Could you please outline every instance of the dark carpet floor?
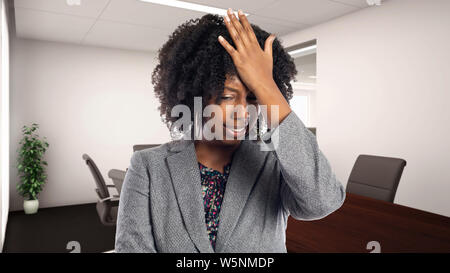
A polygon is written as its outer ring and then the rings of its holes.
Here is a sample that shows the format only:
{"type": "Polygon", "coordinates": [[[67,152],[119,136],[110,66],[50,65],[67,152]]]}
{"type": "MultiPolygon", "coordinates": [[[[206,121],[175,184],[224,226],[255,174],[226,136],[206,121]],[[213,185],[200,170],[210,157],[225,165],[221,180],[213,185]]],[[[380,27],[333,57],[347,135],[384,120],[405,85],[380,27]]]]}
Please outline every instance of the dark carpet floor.
{"type": "Polygon", "coordinates": [[[91,252],[104,252],[114,249],[115,233],[115,227],[110,227],[102,225],[99,219],[96,209],[96,203],[88,204],[58,207],[39,209],[38,214],[26,215],[23,211],[11,212],[10,211],[6,231],[6,235],[3,252],[9,253],[13,252],[17,253],[28,252],[40,253],[44,252],[61,253],[67,253],[72,251],[72,247],[67,248],[67,244],[71,241],[75,241],[79,242],[81,253],[91,252]]]}

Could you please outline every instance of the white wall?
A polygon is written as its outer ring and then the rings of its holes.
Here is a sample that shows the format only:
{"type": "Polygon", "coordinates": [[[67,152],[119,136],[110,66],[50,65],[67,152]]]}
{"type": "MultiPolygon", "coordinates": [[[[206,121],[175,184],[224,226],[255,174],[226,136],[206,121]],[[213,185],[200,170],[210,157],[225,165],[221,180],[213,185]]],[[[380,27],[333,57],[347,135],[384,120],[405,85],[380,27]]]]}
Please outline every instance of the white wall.
{"type": "Polygon", "coordinates": [[[0,37],[1,41],[0,46],[0,87],[0,135],[0,198],[0,252],[2,252],[8,218],[9,204],[9,133],[10,135],[9,126],[9,97],[10,93],[9,82],[9,57],[10,53],[9,48],[9,41],[8,6],[5,0],[1,0],[1,18],[0,23],[1,33],[0,37]]]}
{"type": "Polygon", "coordinates": [[[339,178],[345,185],[357,155],[362,153],[405,158],[407,162],[395,199],[396,203],[444,215],[450,216],[450,106],[450,0],[390,0],[379,6],[375,6],[308,29],[280,37],[284,46],[288,46],[317,38],[317,130],[319,145],[330,161],[339,178]]]}
{"type": "Polygon", "coordinates": [[[169,133],[166,126],[161,122],[157,108],[159,104],[154,95],[151,80],[151,73],[156,64],[155,55],[150,53],[82,46],[68,44],[19,39],[14,39],[12,62],[11,127],[11,210],[23,209],[23,200],[15,190],[18,181],[16,163],[18,143],[21,138],[21,126],[35,122],[40,124],[40,136],[46,136],[50,145],[45,157],[48,163],[48,181],[39,197],[41,207],[45,207],[94,202],[97,197],[94,191],[94,180],[81,156],[86,152],[94,159],[107,182],[112,183],[106,173],[113,168],[125,170],[129,165],[133,144],[162,143],[169,140],[169,133]]]}

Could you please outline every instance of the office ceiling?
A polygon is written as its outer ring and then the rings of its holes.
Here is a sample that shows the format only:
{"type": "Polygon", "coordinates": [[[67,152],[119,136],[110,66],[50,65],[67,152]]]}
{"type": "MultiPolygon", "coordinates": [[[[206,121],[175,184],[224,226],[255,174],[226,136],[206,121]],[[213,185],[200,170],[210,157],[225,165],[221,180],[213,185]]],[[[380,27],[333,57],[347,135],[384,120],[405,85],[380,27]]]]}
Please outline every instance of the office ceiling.
{"type": "MultiPolygon", "coordinates": [[[[68,5],[78,0],[14,0],[16,37],[24,38],[117,48],[134,50],[151,51],[158,50],[177,26],[189,19],[203,16],[205,13],[155,4],[145,3],[138,0],[79,0],[81,5],[68,5]]],[[[368,7],[367,0],[248,0],[188,0],[184,2],[190,2],[222,8],[241,8],[244,12],[249,13],[249,21],[272,33],[280,36],[318,24],[349,13],[368,7]]]]}

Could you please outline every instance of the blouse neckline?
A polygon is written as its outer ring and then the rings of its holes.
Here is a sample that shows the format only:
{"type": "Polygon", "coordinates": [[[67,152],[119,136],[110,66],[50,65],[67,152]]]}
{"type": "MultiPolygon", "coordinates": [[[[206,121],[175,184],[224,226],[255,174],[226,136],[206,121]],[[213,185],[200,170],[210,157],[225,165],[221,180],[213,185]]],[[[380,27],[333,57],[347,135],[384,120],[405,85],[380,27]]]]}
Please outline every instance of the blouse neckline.
{"type": "Polygon", "coordinates": [[[215,173],[219,174],[223,176],[228,174],[231,168],[231,162],[223,166],[224,171],[223,173],[215,169],[208,167],[203,164],[199,162],[198,162],[200,169],[201,170],[205,170],[206,172],[215,173]]]}

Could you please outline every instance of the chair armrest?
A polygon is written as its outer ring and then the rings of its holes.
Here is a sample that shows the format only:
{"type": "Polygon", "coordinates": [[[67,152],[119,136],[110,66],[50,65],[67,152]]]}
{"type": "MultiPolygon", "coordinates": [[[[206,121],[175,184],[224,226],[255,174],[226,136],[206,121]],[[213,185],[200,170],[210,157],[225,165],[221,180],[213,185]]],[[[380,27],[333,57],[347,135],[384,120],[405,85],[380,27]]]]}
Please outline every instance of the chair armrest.
{"type": "Polygon", "coordinates": [[[112,200],[114,197],[106,197],[108,198],[99,199],[98,201],[102,203],[104,203],[104,202],[112,200]]]}
{"type": "Polygon", "coordinates": [[[102,198],[104,199],[98,199],[100,200],[98,201],[103,203],[109,201],[113,202],[118,201],[119,201],[119,198],[115,196],[111,196],[113,197],[102,198]]]}

